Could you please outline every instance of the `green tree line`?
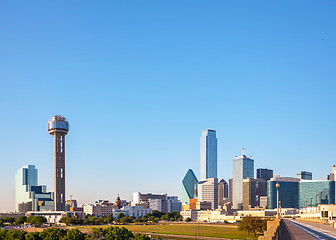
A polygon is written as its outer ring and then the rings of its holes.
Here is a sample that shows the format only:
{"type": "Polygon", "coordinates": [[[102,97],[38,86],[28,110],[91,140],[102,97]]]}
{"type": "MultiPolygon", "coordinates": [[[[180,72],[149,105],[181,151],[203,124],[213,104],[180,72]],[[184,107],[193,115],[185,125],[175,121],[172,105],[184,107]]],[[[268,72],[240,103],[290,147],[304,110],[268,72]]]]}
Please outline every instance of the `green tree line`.
{"type": "Polygon", "coordinates": [[[28,233],[24,231],[6,230],[0,230],[0,240],[105,240],[103,239],[110,240],[151,240],[148,236],[140,234],[134,234],[130,231],[123,227],[122,228],[116,227],[110,227],[106,228],[94,228],[92,234],[86,234],[81,232],[77,229],[70,229],[72,230],[57,228],[48,228],[41,232],[32,232],[28,233]]]}
{"type": "Polygon", "coordinates": [[[165,214],[158,211],[153,211],[152,215],[149,213],[142,217],[137,218],[133,217],[127,216],[123,213],[119,213],[116,219],[114,219],[112,214],[107,216],[104,216],[100,218],[93,216],[86,216],[86,219],[84,220],[73,217],[63,217],[60,221],[60,223],[65,223],[68,225],[99,225],[111,223],[114,221],[117,223],[148,223],[146,222],[156,223],[161,220],[170,221],[183,221],[183,219],[179,212],[173,212],[165,214]]]}

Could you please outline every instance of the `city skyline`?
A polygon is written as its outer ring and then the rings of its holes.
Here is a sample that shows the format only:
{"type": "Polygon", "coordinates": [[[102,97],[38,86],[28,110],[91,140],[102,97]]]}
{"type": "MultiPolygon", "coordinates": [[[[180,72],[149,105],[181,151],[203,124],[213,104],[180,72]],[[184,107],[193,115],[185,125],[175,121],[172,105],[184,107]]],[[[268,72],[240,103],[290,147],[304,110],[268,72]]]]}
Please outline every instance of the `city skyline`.
{"type": "Polygon", "coordinates": [[[100,3],[40,2],[35,4],[12,1],[0,4],[0,21],[6,24],[1,28],[0,49],[2,53],[0,79],[1,124],[0,153],[1,164],[0,173],[0,191],[5,197],[0,199],[0,212],[14,210],[14,175],[19,168],[28,164],[35,165],[39,172],[39,182],[53,190],[53,147],[45,126],[49,117],[60,113],[71,122],[71,133],[67,137],[66,168],[67,179],[66,200],[71,195],[80,202],[89,203],[99,199],[115,200],[119,192],[121,198],[131,200],[133,192],[167,193],[173,196],[181,196],[181,181],[188,169],[192,169],[197,176],[200,172],[200,132],[206,128],[216,129],[218,156],[218,178],[227,180],[232,177],[232,160],[243,148],[256,159],[254,168],[266,168],[274,170],[274,174],[295,177],[298,171],[312,172],[313,179],[324,179],[333,164],[336,131],[333,120],[336,114],[332,111],[336,103],[333,90],[335,86],[334,60],[336,35],[334,28],[336,2],[330,1],[321,4],[307,1],[253,4],[247,1],[242,4],[221,2],[188,4],[183,2],[115,3],[104,1],[100,3]]]}

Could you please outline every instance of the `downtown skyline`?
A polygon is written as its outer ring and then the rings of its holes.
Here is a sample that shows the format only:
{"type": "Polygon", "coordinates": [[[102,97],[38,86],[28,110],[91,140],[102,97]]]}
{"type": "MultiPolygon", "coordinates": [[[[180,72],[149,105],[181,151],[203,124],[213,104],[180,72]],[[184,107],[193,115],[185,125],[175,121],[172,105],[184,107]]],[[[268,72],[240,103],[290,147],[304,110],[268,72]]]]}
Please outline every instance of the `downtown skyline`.
{"type": "Polygon", "coordinates": [[[66,160],[67,178],[66,199],[71,194],[80,202],[86,203],[101,199],[114,200],[119,192],[121,198],[130,200],[133,192],[167,193],[181,196],[181,182],[189,167],[199,176],[201,131],[210,128],[216,130],[218,155],[217,177],[227,180],[232,177],[232,161],[245,147],[247,156],[253,155],[255,168],[271,168],[275,174],[295,177],[299,170],[311,171],[314,179],[323,179],[335,163],[333,158],[336,132],[334,125],[335,87],[334,59],[336,35],[333,24],[336,19],[332,11],[336,4],[330,1],[326,4],[284,2],[281,6],[265,2],[257,7],[246,2],[242,6],[237,3],[196,4],[193,8],[182,2],[177,10],[171,5],[151,2],[144,5],[136,3],[132,5],[104,3],[100,6],[84,2],[79,8],[75,3],[41,3],[37,6],[31,6],[27,3],[2,3],[0,18],[6,25],[1,31],[0,49],[3,53],[0,62],[4,67],[0,72],[1,131],[0,146],[0,175],[1,187],[0,212],[13,210],[14,173],[23,166],[31,163],[39,169],[39,184],[46,184],[49,191],[53,189],[53,144],[46,127],[49,117],[60,113],[71,122],[71,129],[67,138],[66,160]]]}

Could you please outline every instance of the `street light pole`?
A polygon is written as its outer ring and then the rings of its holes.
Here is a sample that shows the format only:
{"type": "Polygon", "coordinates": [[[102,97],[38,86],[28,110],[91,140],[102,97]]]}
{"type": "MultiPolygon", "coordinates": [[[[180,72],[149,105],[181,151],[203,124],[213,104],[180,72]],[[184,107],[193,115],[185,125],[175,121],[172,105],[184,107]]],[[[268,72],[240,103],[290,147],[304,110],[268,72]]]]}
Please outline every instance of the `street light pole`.
{"type": "Polygon", "coordinates": [[[280,218],[279,209],[279,190],[280,184],[277,182],[276,186],[277,190],[277,218],[279,219],[280,218]]]}

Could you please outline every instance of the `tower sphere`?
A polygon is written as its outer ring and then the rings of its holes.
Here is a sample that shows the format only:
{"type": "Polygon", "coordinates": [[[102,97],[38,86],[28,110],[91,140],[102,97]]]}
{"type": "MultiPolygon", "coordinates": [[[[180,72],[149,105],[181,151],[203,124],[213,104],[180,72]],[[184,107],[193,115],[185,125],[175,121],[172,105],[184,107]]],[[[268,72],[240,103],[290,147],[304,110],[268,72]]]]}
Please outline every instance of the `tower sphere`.
{"type": "Polygon", "coordinates": [[[60,115],[56,115],[49,119],[47,127],[48,129],[49,134],[54,135],[58,133],[60,133],[67,134],[69,130],[69,124],[66,118],[60,115]]]}

